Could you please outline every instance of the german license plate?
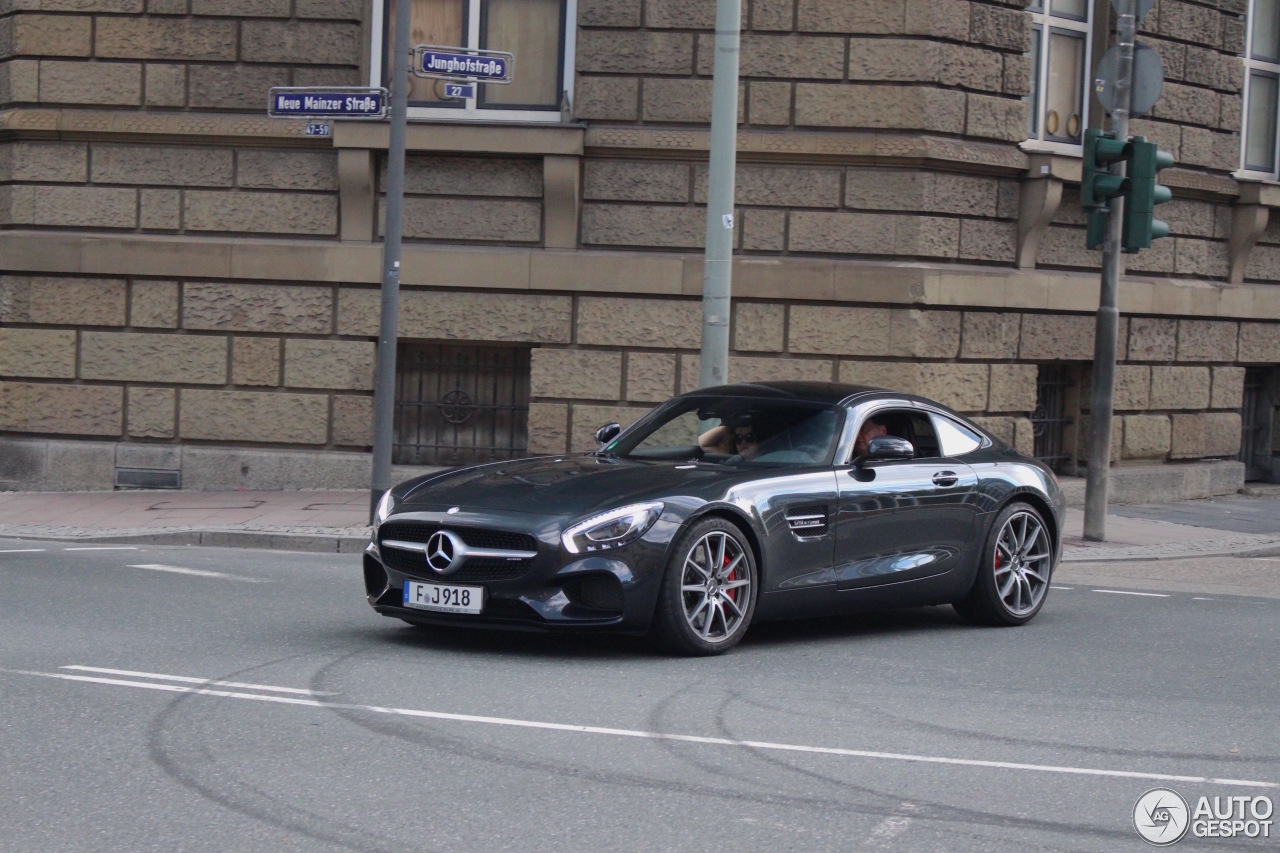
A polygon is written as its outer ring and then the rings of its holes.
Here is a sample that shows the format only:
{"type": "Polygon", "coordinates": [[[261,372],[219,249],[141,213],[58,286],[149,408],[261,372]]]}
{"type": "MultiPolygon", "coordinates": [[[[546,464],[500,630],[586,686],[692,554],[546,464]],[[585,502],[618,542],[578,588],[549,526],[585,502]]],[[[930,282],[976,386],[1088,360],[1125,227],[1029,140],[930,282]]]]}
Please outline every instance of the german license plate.
{"type": "Polygon", "coordinates": [[[405,580],[403,591],[403,602],[406,607],[438,612],[469,614],[481,614],[483,606],[484,587],[460,586],[418,582],[405,580]]]}

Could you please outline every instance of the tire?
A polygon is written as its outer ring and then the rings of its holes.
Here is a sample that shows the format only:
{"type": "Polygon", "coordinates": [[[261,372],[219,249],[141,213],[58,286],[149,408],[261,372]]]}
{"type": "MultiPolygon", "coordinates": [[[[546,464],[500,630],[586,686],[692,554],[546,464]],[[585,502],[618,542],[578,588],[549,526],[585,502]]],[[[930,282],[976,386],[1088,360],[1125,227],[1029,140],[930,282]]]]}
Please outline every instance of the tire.
{"type": "Polygon", "coordinates": [[[663,649],[690,656],[705,656],[721,654],[736,645],[746,633],[756,606],[759,576],[752,550],[741,531],[729,521],[719,518],[709,518],[693,524],[679,539],[665,572],[650,634],[651,639],[663,649]]]}
{"type": "Polygon", "coordinates": [[[1047,597],[1053,569],[1053,548],[1043,517],[1033,506],[1022,502],[1012,502],[1001,511],[992,525],[982,552],[977,576],[972,587],[963,599],[952,604],[955,609],[966,620],[976,624],[1010,626],[1025,624],[1039,612],[1047,597]]]}

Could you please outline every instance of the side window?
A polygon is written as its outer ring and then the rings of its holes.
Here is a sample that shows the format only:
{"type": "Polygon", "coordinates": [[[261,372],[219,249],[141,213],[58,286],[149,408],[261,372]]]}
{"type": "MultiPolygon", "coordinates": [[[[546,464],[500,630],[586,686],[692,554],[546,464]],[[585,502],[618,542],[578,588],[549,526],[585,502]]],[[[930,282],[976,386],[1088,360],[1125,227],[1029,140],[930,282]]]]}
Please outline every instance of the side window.
{"type": "MultiPolygon", "coordinates": [[[[863,421],[859,428],[859,434],[872,434],[867,432],[869,423],[884,426],[886,435],[902,438],[910,441],[915,449],[915,458],[928,458],[940,456],[941,452],[936,431],[928,415],[915,410],[893,409],[875,411],[863,421]]],[[[859,451],[855,445],[855,455],[859,451]]]]}
{"type": "Polygon", "coordinates": [[[967,428],[948,418],[934,415],[933,420],[940,443],[942,455],[949,457],[964,455],[977,449],[981,446],[982,442],[980,437],[967,428]]]}

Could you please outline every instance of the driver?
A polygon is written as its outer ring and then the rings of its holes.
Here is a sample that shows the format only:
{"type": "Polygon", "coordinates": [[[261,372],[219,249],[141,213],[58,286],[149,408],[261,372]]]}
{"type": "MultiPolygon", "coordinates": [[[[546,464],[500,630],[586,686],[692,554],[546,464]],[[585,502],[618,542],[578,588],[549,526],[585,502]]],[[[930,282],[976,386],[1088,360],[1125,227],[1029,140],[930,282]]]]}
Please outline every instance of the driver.
{"type": "Polygon", "coordinates": [[[732,441],[738,455],[745,460],[752,460],[760,453],[759,438],[750,424],[743,426],[737,426],[733,427],[732,441]]]}
{"type": "Polygon", "coordinates": [[[740,456],[744,459],[752,459],[759,454],[759,435],[750,415],[743,415],[733,419],[732,424],[724,423],[704,432],[699,438],[699,446],[706,452],[740,456]]]}

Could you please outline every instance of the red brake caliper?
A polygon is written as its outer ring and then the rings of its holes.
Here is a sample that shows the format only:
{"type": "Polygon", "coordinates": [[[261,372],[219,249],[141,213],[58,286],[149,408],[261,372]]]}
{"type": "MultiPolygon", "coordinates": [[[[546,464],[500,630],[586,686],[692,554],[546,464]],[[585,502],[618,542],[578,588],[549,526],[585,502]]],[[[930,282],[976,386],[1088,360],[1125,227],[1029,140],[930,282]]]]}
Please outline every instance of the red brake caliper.
{"type": "MultiPolygon", "coordinates": [[[[737,592],[737,588],[725,591],[725,595],[736,604],[737,592]]],[[[730,581],[734,579],[736,575],[736,569],[733,569],[725,578],[726,581],[730,581]]],[[[732,562],[727,554],[725,554],[723,566],[727,566],[732,562]]]]}

